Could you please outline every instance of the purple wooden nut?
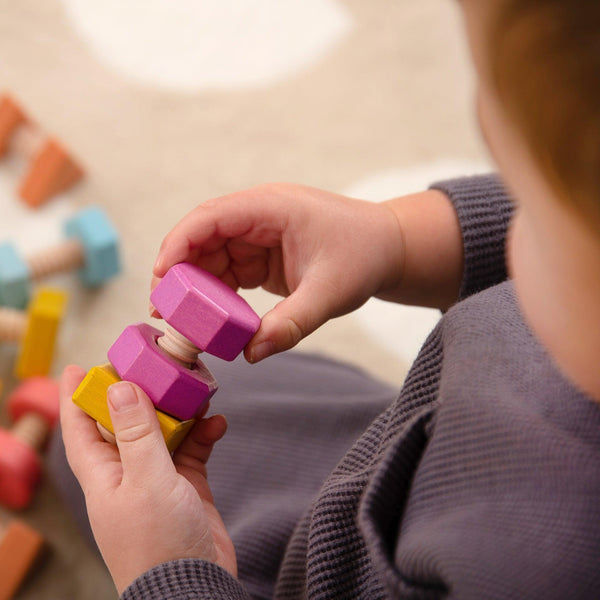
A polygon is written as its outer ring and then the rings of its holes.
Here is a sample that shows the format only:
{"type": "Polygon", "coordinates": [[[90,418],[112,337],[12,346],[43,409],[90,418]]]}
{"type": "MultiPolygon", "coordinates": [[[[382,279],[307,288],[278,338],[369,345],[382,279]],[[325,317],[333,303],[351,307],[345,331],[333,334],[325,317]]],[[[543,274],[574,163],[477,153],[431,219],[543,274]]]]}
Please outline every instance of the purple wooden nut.
{"type": "Polygon", "coordinates": [[[108,358],[121,378],[136,384],[147,393],[157,409],[170,414],[181,420],[194,418],[217,390],[217,383],[212,375],[199,359],[192,369],[186,368],[169,357],[157,344],[157,339],[162,335],[161,331],[145,323],[139,323],[127,327],[108,351],[108,358]]]}
{"type": "Polygon", "coordinates": [[[152,292],[151,299],[153,305],[167,323],[201,349],[220,358],[231,361],[240,353],[256,332],[260,325],[260,318],[242,297],[213,275],[189,263],[180,263],[173,266],[152,292]]]}

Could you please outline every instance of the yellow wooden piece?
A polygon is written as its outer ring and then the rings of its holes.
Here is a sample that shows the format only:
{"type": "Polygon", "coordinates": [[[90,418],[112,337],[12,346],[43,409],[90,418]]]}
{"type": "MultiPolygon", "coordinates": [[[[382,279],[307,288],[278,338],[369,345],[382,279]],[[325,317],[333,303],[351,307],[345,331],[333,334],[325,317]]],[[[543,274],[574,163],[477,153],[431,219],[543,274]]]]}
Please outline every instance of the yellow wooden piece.
{"type": "Polygon", "coordinates": [[[65,308],[68,296],[61,290],[49,288],[41,288],[33,297],[28,307],[27,314],[28,318],[26,330],[21,342],[15,369],[15,374],[22,379],[34,376],[47,375],[51,367],[58,330],[65,308]]]}
{"type": "MultiPolygon", "coordinates": [[[[95,367],[90,370],[73,395],[73,402],[113,434],[114,430],[110,416],[107,401],[107,391],[109,386],[121,381],[118,375],[110,363],[95,367]]],[[[156,410],[160,427],[168,449],[171,453],[178,447],[194,424],[195,420],[180,421],[160,411],[156,410]]]]}

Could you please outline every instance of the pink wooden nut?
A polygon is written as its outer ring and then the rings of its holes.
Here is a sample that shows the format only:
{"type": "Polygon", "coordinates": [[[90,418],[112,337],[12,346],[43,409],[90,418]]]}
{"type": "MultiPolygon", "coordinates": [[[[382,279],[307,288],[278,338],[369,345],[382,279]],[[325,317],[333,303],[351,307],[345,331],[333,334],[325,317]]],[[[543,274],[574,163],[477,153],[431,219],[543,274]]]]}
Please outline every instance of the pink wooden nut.
{"type": "Polygon", "coordinates": [[[217,390],[217,384],[212,375],[199,359],[191,369],[178,363],[165,353],[157,344],[158,338],[163,335],[161,331],[145,323],[139,323],[127,327],[108,351],[108,358],[120,377],[136,384],[145,391],[157,408],[181,420],[193,419],[217,390]]]}
{"type": "Polygon", "coordinates": [[[189,263],[179,263],[170,268],[151,294],[151,302],[166,322],[202,350],[223,359],[231,361],[240,353],[256,332],[260,325],[260,318],[247,303],[244,299],[215,276],[189,263]]]}

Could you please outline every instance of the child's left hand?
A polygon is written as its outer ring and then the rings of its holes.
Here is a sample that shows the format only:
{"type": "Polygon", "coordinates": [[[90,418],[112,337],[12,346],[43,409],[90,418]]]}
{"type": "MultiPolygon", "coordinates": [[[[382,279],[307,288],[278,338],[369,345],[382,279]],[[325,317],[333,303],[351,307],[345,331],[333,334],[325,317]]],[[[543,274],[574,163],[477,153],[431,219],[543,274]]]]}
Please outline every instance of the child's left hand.
{"type": "Polygon", "coordinates": [[[61,422],[68,461],[84,492],[89,518],[96,541],[120,594],[138,577],[155,565],[181,558],[197,558],[214,562],[236,576],[236,564],[234,548],[214,503],[206,478],[206,465],[213,446],[226,432],[226,420],[219,415],[199,420],[185,441],[171,459],[164,442],[152,403],[138,387],[129,383],[120,383],[110,387],[109,406],[119,449],[102,439],[93,420],[71,402],[72,394],[86,374],[80,368],[72,366],[65,369],[61,382],[61,422]],[[120,411],[115,409],[120,400],[124,405],[120,411]]]}

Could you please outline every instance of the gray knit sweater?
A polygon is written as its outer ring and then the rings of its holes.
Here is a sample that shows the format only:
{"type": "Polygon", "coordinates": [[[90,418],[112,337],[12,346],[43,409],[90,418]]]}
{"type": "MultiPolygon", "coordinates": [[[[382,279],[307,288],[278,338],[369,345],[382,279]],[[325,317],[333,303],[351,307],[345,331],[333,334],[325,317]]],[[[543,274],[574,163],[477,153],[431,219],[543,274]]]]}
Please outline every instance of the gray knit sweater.
{"type": "MultiPolygon", "coordinates": [[[[330,445],[344,434],[318,426],[329,418],[325,399],[320,414],[311,401],[318,393],[306,383],[306,404],[290,406],[307,437],[306,455],[293,463],[298,452],[290,453],[291,470],[276,460],[263,469],[269,481],[260,485],[269,492],[258,501],[244,495],[248,485],[236,463],[244,460],[233,432],[220,443],[231,451],[218,463],[217,493],[237,551],[240,572],[238,581],[216,565],[188,558],[157,566],[139,578],[122,595],[123,600],[154,599],[342,598],[487,599],[529,598],[552,599],[600,597],[600,408],[564,378],[524,322],[511,283],[505,279],[504,242],[512,205],[495,177],[479,177],[436,184],[453,200],[462,227],[465,250],[465,271],[460,302],[445,314],[424,345],[398,397],[373,419],[351,448],[340,448],[335,465],[330,445]],[[313,412],[313,421],[302,422],[302,411],[313,412]],[[321,483],[311,490],[309,472],[321,483]],[[334,468],[326,478],[319,469],[334,468]]],[[[265,430],[273,432],[273,446],[268,435],[246,436],[257,456],[279,455],[283,443],[275,417],[265,430]]],[[[336,406],[346,423],[353,410],[352,391],[347,391],[347,407],[336,406]]],[[[344,377],[344,370],[333,367],[329,380],[344,377]]],[[[386,395],[372,392],[374,407],[386,395]]],[[[352,426],[340,423],[340,432],[349,431],[352,426]]],[[[291,367],[288,384],[296,385],[291,367]]],[[[293,438],[294,423],[289,423],[289,435],[293,438]]],[[[269,407],[259,407],[269,419],[269,407]]]]}

